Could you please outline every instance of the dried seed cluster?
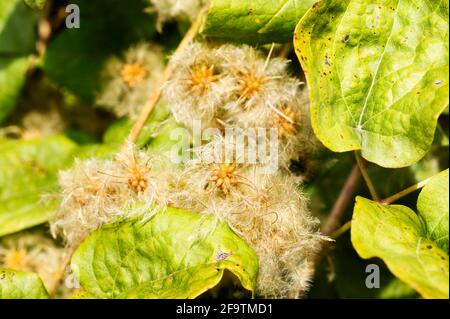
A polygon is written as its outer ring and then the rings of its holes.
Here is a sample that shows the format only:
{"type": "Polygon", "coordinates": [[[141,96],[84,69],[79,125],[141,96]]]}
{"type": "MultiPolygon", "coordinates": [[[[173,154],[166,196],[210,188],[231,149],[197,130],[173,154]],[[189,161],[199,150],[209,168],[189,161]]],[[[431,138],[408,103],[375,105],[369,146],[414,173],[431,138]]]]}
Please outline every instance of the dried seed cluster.
{"type": "Polygon", "coordinates": [[[224,194],[228,194],[231,188],[236,186],[238,183],[236,176],[237,172],[237,168],[235,163],[230,164],[226,163],[220,164],[215,164],[212,171],[212,175],[210,179],[213,184],[222,190],[224,194]]]}
{"type": "MultiPolygon", "coordinates": [[[[210,47],[200,43],[192,43],[181,53],[172,57],[176,72],[164,86],[164,95],[176,120],[192,130],[192,120],[200,120],[204,128],[263,128],[267,130],[274,127],[278,128],[280,168],[271,174],[262,171],[261,162],[249,163],[240,158],[244,154],[227,154],[230,143],[236,143],[219,134],[207,143],[193,149],[193,159],[183,166],[164,167],[168,161],[161,153],[153,157],[130,144],[113,159],[107,160],[92,159],[77,162],[73,168],[60,174],[60,182],[63,192],[61,207],[51,223],[53,234],[63,236],[69,245],[76,245],[93,231],[104,224],[145,211],[149,212],[144,218],[168,205],[212,215],[229,224],[231,228],[250,244],[257,253],[260,263],[257,291],[259,295],[267,297],[298,297],[307,290],[313,267],[312,262],[324,239],[318,230],[318,221],[309,214],[306,197],[300,192],[301,178],[292,174],[288,168],[290,161],[307,148],[306,123],[300,123],[307,108],[307,99],[299,81],[287,73],[287,60],[262,56],[260,52],[249,46],[231,46],[210,47]],[[137,203],[144,206],[144,210],[135,210],[137,203]]],[[[127,90],[136,89],[152,75],[141,60],[132,59],[117,69],[122,89],[127,90]]]]}
{"type": "Polygon", "coordinates": [[[165,85],[164,91],[175,118],[192,130],[193,120],[200,120],[204,128],[219,126],[223,131],[227,128],[262,128],[268,130],[275,127],[278,131],[278,154],[280,169],[271,175],[261,170],[261,163],[246,164],[238,158],[226,156],[224,151],[217,164],[209,164],[211,155],[228,147],[231,141],[220,137],[194,150],[194,160],[188,163],[183,172],[174,177],[176,188],[172,193],[172,205],[214,215],[226,222],[255,249],[259,257],[260,269],[257,288],[260,295],[267,297],[299,297],[307,290],[313,269],[313,260],[324,239],[318,230],[318,221],[311,216],[308,210],[305,197],[299,190],[301,179],[289,172],[289,162],[311,146],[308,141],[309,126],[302,122],[308,106],[305,90],[300,89],[301,82],[287,73],[288,63],[287,59],[264,57],[258,50],[246,45],[228,45],[212,47],[199,43],[193,43],[183,52],[171,58],[176,70],[174,77],[165,85]]]}

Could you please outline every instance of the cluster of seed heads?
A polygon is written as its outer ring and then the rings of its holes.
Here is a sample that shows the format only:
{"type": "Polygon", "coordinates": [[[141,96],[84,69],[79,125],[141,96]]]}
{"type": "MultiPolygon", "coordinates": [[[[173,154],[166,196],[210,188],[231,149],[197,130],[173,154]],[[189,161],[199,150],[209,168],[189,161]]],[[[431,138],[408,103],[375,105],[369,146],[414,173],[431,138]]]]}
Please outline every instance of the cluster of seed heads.
{"type": "Polygon", "coordinates": [[[172,57],[175,73],[171,79],[164,87],[164,95],[176,119],[193,131],[193,120],[200,120],[203,128],[216,127],[225,128],[278,128],[280,168],[275,174],[261,173],[260,163],[247,164],[234,156],[227,160],[224,155],[213,165],[208,160],[217,149],[223,150],[229,142],[222,136],[216,136],[212,141],[193,149],[194,159],[186,164],[182,172],[172,178],[176,181],[171,200],[172,205],[213,215],[229,224],[231,228],[249,243],[257,253],[260,261],[260,271],[257,288],[260,295],[268,297],[298,297],[307,290],[313,267],[312,262],[324,239],[317,230],[318,222],[309,213],[304,195],[299,191],[301,177],[295,176],[288,170],[289,162],[308,148],[305,123],[301,123],[303,113],[307,112],[307,98],[300,81],[288,73],[288,60],[271,57],[271,52],[265,57],[261,52],[247,45],[237,46],[233,45],[211,46],[201,43],[192,43],[182,52],[172,57]]]}
{"type": "MultiPolygon", "coordinates": [[[[303,113],[307,111],[307,100],[299,80],[289,74],[287,59],[264,57],[261,52],[249,46],[228,45],[211,47],[201,43],[192,43],[182,52],[172,57],[175,70],[172,77],[164,86],[164,96],[176,120],[191,130],[192,120],[200,120],[203,128],[277,128],[280,142],[279,152],[280,168],[273,174],[261,173],[259,163],[247,164],[235,156],[230,162],[225,156],[214,162],[203,160],[209,157],[218,149],[224,149],[229,142],[222,136],[216,136],[209,142],[193,149],[193,159],[181,166],[167,166],[169,162],[162,153],[152,156],[130,144],[112,159],[103,160],[95,159],[77,161],[73,168],[59,174],[63,197],[60,209],[51,222],[53,234],[62,236],[68,244],[75,246],[93,231],[107,223],[146,212],[145,219],[168,206],[192,210],[204,214],[211,214],[228,223],[232,229],[251,245],[258,255],[260,263],[257,291],[260,295],[268,297],[298,297],[307,289],[312,271],[313,256],[320,248],[323,238],[317,230],[317,220],[311,217],[304,196],[299,189],[302,179],[289,171],[288,163],[307,148],[304,124],[300,122],[303,113]]],[[[102,101],[117,105],[132,101],[139,101],[148,97],[149,85],[154,61],[148,57],[149,47],[141,46],[130,50],[125,63],[114,62],[112,68],[118,76],[108,86],[114,93],[104,95],[102,101]]]]}
{"type": "Polygon", "coordinates": [[[300,152],[310,146],[304,133],[310,130],[302,114],[308,111],[308,101],[301,82],[288,73],[289,60],[271,57],[272,51],[266,57],[259,51],[247,45],[238,46],[234,45],[211,46],[201,43],[192,43],[182,52],[172,57],[172,62],[175,66],[176,71],[172,78],[164,87],[164,95],[170,106],[174,116],[177,121],[193,131],[194,120],[200,120],[203,128],[219,128],[223,130],[228,127],[249,128],[277,128],[280,139],[280,158],[283,165],[288,165],[292,159],[296,160],[300,152]]]}

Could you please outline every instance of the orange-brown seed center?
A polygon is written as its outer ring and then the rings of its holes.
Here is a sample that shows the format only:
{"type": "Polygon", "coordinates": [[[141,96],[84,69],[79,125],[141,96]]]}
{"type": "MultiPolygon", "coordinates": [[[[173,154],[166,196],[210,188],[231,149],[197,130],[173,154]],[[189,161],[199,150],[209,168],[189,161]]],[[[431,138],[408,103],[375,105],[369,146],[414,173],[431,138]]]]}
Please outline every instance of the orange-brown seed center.
{"type": "Polygon", "coordinates": [[[121,77],[124,83],[130,87],[134,87],[142,81],[146,79],[148,75],[148,72],[140,65],[136,63],[131,63],[133,64],[125,64],[122,68],[121,73],[121,77]]]}
{"type": "Polygon", "coordinates": [[[252,72],[248,72],[243,75],[239,82],[240,82],[240,92],[242,97],[246,99],[248,99],[259,93],[263,88],[263,86],[266,82],[266,79],[262,77],[257,76],[256,74],[252,72]]]}
{"type": "Polygon", "coordinates": [[[224,163],[215,165],[211,176],[210,181],[225,194],[228,194],[232,188],[236,186],[238,183],[236,176],[237,170],[236,164],[230,164],[224,163]]]}
{"type": "Polygon", "coordinates": [[[194,67],[194,68],[191,72],[191,78],[188,82],[192,92],[196,92],[202,95],[209,89],[212,83],[216,82],[218,79],[217,73],[216,75],[214,66],[209,67],[205,65],[194,67]]]}

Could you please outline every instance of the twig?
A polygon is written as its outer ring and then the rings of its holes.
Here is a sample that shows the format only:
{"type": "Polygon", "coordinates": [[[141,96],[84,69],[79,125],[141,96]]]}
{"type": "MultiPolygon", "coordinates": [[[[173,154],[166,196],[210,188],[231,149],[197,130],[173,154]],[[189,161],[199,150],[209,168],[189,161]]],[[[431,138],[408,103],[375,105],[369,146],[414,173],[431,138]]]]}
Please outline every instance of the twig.
{"type": "Polygon", "coordinates": [[[428,184],[431,180],[434,177],[431,177],[414,185],[409,187],[408,188],[393,195],[387,198],[380,201],[381,204],[386,205],[392,204],[394,202],[413,192],[422,188],[428,184]]]}
{"type": "Polygon", "coordinates": [[[67,251],[62,262],[58,271],[55,275],[55,279],[54,284],[53,286],[48,288],[49,295],[53,295],[56,291],[64,277],[65,272],[66,274],[67,266],[69,265],[72,256],[75,251],[76,247],[69,247],[67,251]]]}
{"type": "MultiPolygon", "coordinates": [[[[357,164],[355,164],[352,169],[344,185],[334,206],[326,223],[322,228],[322,234],[329,236],[334,240],[333,236],[337,232],[336,229],[341,217],[349,203],[352,199],[361,178],[361,172],[357,164]]],[[[315,257],[313,261],[315,265],[314,270],[318,267],[322,260],[328,253],[331,247],[330,242],[325,242],[321,250],[315,257]]]]}
{"type": "Polygon", "coordinates": [[[290,53],[291,52],[293,48],[293,44],[289,42],[289,43],[284,44],[281,49],[278,55],[279,57],[283,58],[287,58],[290,53]]]}
{"type": "Polygon", "coordinates": [[[375,201],[379,201],[379,197],[375,187],[368,173],[366,168],[366,164],[364,160],[361,156],[359,152],[355,152],[355,155],[357,163],[364,179],[371,195],[372,199],[375,201]]]}
{"type": "MultiPolygon", "coordinates": [[[[434,176],[433,176],[429,178],[428,178],[393,195],[385,199],[380,200],[379,203],[383,205],[389,205],[404,197],[405,196],[410,194],[426,186],[431,180],[434,176]]],[[[348,222],[332,233],[331,233],[330,237],[335,240],[336,239],[346,232],[351,228],[351,221],[348,221],[348,222]]]]}
{"type": "Polygon", "coordinates": [[[349,230],[350,230],[351,226],[351,221],[349,221],[343,225],[338,229],[331,234],[330,237],[335,240],[341,236],[342,235],[349,230]]]}
{"type": "MultiPolygon", "coordinates": [[[[162,87],[171,77],[173,73],[174,69],[174,63],[169,62],[164,72],[161,80],[159,84],[156,88],[152,93],[149,99],[143,108],[129,135],[128,140],[135,143],[141,131],[154,108],[159,101],[161,97],[162,91],[162,87]]],[[[182,51],[197,35],[202,23],[203,17],[208,9],[206,5],[196,19],[192,24],[190,28],[187,32],[174,53],[175,55],[182,51]]]]}
{"type": "Polygon", "coordinates": [[[329,217],[322,229],[322,233],[325,235],[330,235],[335,231],[345,209],[349,203],[352,199],[361,178],[361,172],[358,165],[354,165],[352,170],[347,179],[331,212],[329,217]]]}

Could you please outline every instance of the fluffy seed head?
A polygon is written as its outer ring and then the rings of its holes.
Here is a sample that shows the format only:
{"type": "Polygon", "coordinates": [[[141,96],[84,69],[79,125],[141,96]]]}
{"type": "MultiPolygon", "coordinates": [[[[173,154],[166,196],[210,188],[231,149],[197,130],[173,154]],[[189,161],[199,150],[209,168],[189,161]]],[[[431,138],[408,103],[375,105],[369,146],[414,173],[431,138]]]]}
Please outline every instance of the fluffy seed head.
{"type": "Polygon", "coordinates": [[[164,69],[163,57],[162,50],[157,46],[144,43],[132,47],[127,50],[122,57],[114,57],[107,63],[103,73],[104,85],[96,101],[98,105],[112,111],[119,117],[127,115],[134,119],[139,113],[148,98],[151,91],[158,85],[164,69]]]}
{"type": "Polygon", "coordinates": [[[163,163],[142,151],[137,151],[133,145],[129,143],[113,159],[105,160],[92,159],[76,162],[73,168],[60,173],[59,180],[62,190],[62,202],[58,212],[51,222],[52,233],[56,236],[62,236],[69,246],[78,244],[93,231],[104,224],[123,218],[131,217],[137,211],[131,208],[137,205],[147,212],[147,217],[166,206],[168,201],[168,188],[165,180],[160,178],[161,174],[155,174],[152,170],[151,164],[157,164],[163,167],[163,163]]]}
{"type": "Polygon", "coordinates": [[[195,42],[190,44],[181,52],[171,58],[171,62],[174,66],[174,73],[170,81],[167,82],[164,87],[164,95],[170,106],[173,114],[176,120],[192,130],[193,120],[201,120],[204,127],[217,127],[217,123],[216,119],[222,117],[223,109],[221,108],[228,100],[235,83],[223,67],[224,60],[219,49],[200,43],[195,42]]]}
{"type": "Polygon", "coordinates": [[[299,179],[291,175],[281,172],[271,175],[260,174],[253,166],[242,166],[237,172],[235,164],[221,164],[209,165],[198,163],[187,164],[183,172],[177,174],[179,179],[175,185],[173,206],[201,212],[205,214],[211,214],[224,221],[256,251],[260,264],[260,271],[258,279],[257,293],[265,297],[284,298],[288,297],[295,298],[307,290],[312,272],[312,259],[319,249],[324,239],[317,230],[318,222],[309,213],[305,197],[299,190],[299,179]],[[212,183],[214,188],[208,187],[212,183]]]}
{"type": "Polygon", "coordinates": [[[230,114],[229,122],[234,123],[239,126],[251,126],[258,125],[262,126],[266,121],[274,115],[274,108],[281,103],[287,103],[296,96],[300,82],[295,78],[289,75],[287,69],[289,61],[281,58],[271,58],[271,51],[267,56],[263,56],[262,52],[257,50],[250,46],[246,45],[237,46],[231,45],[226,45],[221,48],[222,55],[225,60],[225,69],[231,73],[236,84],[233,93],[233,98],[229,100],[225,107],[230,114]]]}

